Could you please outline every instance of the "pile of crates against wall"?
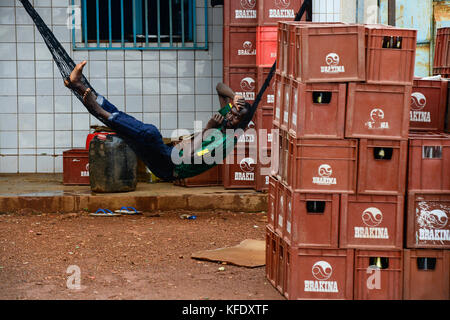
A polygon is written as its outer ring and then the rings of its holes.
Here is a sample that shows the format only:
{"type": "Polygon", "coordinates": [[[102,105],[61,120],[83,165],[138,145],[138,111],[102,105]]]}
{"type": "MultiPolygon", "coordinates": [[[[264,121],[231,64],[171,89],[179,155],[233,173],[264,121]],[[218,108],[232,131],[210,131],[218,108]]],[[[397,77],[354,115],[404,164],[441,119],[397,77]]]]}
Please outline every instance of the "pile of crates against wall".
{"type": "Polygon", "coordinates": [[[437,29],[435,45],[435,50],[433,64],[433,75],[441,75],[446,78],[450,78],[450,27],[446,27],[444,28],[439,28],[437,29]]]}
{"type": "Polygon", "coordinates": [[[449,299],[449,218],[450,158],[449,136],[442,133],[440,94],[448,87],[430,83],[422,84],[413,81],[416,43],[416,30],[377,25],[279,22],[273,124],[279,134],[273,136],[273,150],[278,150],[278,158],[269,178],[268,205],[268,222],[266,230],[266,277],[287,299],[449,299]],[[424,130],[430,137],[423,138],[419,131],[411,140],[410,125],[411,118],[410,110],[413,87],[418,85],[436,90],[429,110],[433,119],[424,130]],[[436,240],[421,239],[421,232],[431,237],[432,231],[420,231],[423,224],[435,229],[436,240]],[[424,153],[431,161],[423,160],[422,145],[434,145],[424,153]],[[415,219],[421,207],[427,212],[415,219]]]}
{"type": "MultiPolygon", "coordinates": [[[[230,86],[234,92],[243,96],[248,103],[253,103],[271,68],[276,59],[277,49],[277,21],[293,21],[304,0],[281,1],[277,0],[257,0],[255,1],[224,1],[223,54],[224,58],[223,67],[223,82],[230,86]]],[[[269,174],[271,150],[271,134],[274,98],[274,78],[271,82],[265,92],[258,106],[257,111],[245,134],[241,136],[236,151],[228,156],[223,167],[223,184],[225,188],[252,188],[258,191],[267,191],[269,183],[269,174]]]]}

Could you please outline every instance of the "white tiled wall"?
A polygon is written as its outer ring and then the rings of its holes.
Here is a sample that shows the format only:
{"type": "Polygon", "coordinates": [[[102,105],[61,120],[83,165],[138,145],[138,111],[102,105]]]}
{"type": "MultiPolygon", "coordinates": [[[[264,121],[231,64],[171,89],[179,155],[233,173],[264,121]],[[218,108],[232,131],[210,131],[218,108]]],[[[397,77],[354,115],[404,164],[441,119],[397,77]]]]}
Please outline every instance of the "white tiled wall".
{"type": "MultiPolygon", "coordinates": [[[[72,51],[72,34],[66,25],[67,17],[66,9],[72,0],[29,0],[76,63],[86,59],[88,63],[84,73],[96,91],[104,95],[120,109],[139,119],[157,126],[165,137],[170,137],[173,129],[181,128],[192,130],[194,120],[207,121],[219,105],[215,90],[216,83],[222,80],[222,44],[223,6],[208,7],[208,20],[209,50],[193,51],[129,51],[72,51]]],[[[83,148],[91,124],[102,124],[87,112],[83,105],[63,86],[61,76],[42,38],[19,1],[15,0],[0,0],[0,173],[33,172],[62,172],[62,151],[74,148],[83,148]]],[[[198,21],[203,21],[204,13],[203,0],[197,0],[198,21]]],[[[198,41],[204,41],[203,33],[198,31],[198,41]]]]}

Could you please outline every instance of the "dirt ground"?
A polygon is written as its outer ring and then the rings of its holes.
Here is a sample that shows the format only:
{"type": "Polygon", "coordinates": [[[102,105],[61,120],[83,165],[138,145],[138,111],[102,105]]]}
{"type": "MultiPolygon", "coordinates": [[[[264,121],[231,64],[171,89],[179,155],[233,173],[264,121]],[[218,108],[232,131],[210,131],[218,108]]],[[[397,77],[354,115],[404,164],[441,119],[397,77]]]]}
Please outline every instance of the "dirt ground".
{"type": "Polygon", "coordinates": [[[0,299],[7,300],[23,299],[28,300],[54,299],[63,300],[127,299],[202,300],[285,300],[265,278],[265,267],[249,268],[192,259],[191,254],[197,251],[234,246],[246,239],[265,240],[266,213],[204,212],[176,212],[146,213],[142,215],[111,217],[91,217],[87,213],[51,214],[27,212],[0,215],[0,299]],[[66,282],[76,272],[69,266],[78,266],[81,278],[81,289],[69,289],[66,282]],[[180,219],[180,213],[197,215],[195,220],[180,219]]]}

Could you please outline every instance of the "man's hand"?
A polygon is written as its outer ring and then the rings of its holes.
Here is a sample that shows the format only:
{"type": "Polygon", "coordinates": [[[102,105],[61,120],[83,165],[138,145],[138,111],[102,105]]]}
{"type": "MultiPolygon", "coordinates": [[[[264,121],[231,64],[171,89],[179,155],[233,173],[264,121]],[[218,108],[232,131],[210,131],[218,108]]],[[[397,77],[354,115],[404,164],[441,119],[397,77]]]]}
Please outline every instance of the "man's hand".
{"type": "Polygon", "coordinates": [[[208,122],[205,128],[206,131],[206,129],[215,128],[219,127],[222,122],[223,122],[224,118],[223,116],[217,113],[213,115],[213,116],[208,122]]]}
{"type": "Polygon", "coordinates": [[[243,96],[238,94],[236,94],[233,99],[233,105],[239,110],[245,107],[245,100],[243,96]]]}

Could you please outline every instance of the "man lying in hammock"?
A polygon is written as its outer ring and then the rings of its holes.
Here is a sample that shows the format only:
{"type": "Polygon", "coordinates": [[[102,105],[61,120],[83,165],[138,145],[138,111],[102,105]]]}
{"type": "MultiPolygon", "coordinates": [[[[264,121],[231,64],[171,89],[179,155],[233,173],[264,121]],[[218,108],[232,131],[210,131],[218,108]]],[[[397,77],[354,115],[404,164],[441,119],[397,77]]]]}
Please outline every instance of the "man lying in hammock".
{"type": "MultiPolygon", "coordinates": [[[[154,174],[164,180],[170,181],[195,175],[207,170],[215,164],[208,165],[192,163],[186,164],[175,164],[173,160],[173,154],[181,154],[186,150],[190,151],[190,156],[194,156],[196,151],[199,157],[203,155],[202,151],[212,151],[207,149],[202,149],[208,139],[200,139],[193,135],[188,139],[184,139],[173,146],[165,145],[158,129],[153,124],[146,124],[119,110],[101,95],[96,95],[91,88],[85,86],[81,80],[83,69],[87,62],[83,61],[75,66],[69,77],[64,80],[64,85],[82,96],[83,103],[89,112],[116,132],[135,152],[154,174]]],[[[250,106],[241,95],[237,95],[225,84],[219,83],[216,88],[222,110],[228,111],[224,116],[218,113],[213,115],[202,132],[197,134],[203,134],[209,132],[206,130],[217,129],[216,133],[220,131],[224,138],[227,129],[235,129],[241,121],[248,121],[250,106]]],[[[227,147],[234,147],[234,143],[230,143],[227,147]]],[[[226,156],[226,150],[222,150],[224,157],[226,156]]],[[[237,137],[233,137],[234,142],[237,137]]],[[[214,137],[209,142],[214,141],[214,137]]]]}

